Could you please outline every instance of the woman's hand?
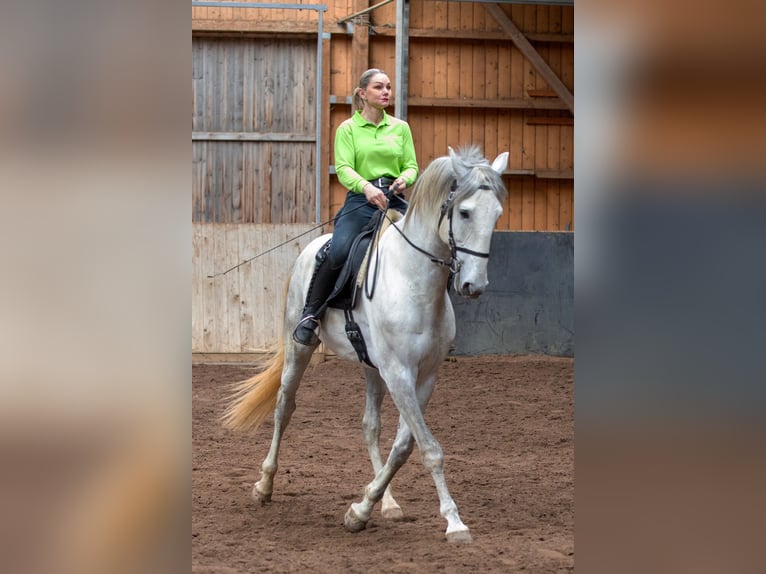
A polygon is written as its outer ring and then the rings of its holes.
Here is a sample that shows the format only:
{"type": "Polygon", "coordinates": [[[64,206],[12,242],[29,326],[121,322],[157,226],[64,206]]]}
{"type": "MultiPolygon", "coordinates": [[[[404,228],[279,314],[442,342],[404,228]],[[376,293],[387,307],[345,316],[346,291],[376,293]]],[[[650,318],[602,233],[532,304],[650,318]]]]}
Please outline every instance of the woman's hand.
{"type": "Polygon", "coordinates": [[[394,181],[388,189],[392,191],[397,195],[402,196],[404,191],[406,188],[406,183],[403,178],[399,177],[394,180],[394,181]]]}
{"type": "Polygon", "coordinates": [[[368,202],[382,210],[387,208],[388,201],[384,193],[380,189],[369,183],[363,187],[365,196],[368,202]]]}

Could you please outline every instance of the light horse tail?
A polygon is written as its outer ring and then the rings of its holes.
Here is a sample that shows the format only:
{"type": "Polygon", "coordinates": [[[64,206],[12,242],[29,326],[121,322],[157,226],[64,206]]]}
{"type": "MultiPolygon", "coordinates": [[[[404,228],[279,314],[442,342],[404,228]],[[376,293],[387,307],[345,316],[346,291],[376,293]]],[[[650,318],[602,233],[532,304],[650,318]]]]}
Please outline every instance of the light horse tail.
{"type": "MultiPolygon", "coordinates": [[[[221,419],[223,427],[232,430],[255,430],[269,417],[273,414],[276,408],[277,398],[281,385],[281,377],[285,359],[285,349],[284,340],[280,337],[276,347],[276,351],[266,363],[264,370],[250,378],[232,385],[232,393],[229,399],[229,404],[221,419]]],[[[285,284],[285,303],[287,300],[287,294],[291,278],[289,276],[285,284]]]]}
{"type": "Polygon", "coordinates": [[[236,383],[233,387],[233,394],[229,405],[222,418],[223,427],[233,430],[254,430],[260,426],[266,418],[272,415],[276,407],[277,398],[281,383],[281,376],[284,363],[284,343],[281,339],[277,351],[267,363],[265,370],[246,380],[236,383]]]}

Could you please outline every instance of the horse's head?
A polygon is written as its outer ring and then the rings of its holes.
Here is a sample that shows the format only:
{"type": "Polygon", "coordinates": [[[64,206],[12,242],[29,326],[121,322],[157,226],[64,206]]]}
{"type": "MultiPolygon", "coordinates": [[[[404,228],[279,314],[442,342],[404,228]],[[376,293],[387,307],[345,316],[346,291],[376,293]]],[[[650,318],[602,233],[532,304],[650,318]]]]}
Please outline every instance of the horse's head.
{"type": "Polygon", "coordinates": [[[449,155],[454,173],[454,179],[447,199],[441,207],[444,220],[440,226],[439,233],[443,240],[449,244],[452,254],[453,287],[457,293],[468,298],[475,298],[482,294],[488,284],[487,266],[493,230],[503,210],[501,202],[507,192],[500,176],[508,164],[508,152],[503,152],[490,164],[474,146],[465,150],[455,151],[449,147],[449,155]]]}

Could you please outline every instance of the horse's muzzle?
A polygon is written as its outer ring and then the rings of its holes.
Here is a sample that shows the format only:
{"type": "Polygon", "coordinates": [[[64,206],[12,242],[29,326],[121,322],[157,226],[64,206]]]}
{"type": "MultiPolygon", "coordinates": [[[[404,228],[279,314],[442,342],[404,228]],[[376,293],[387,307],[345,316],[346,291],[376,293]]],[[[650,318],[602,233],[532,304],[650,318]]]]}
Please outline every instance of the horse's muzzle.
{"type": "Polygon", "coordinates": [[[459,283],[459,278],[455,283],[454,287],[456,292],[461,296],[465,298],[472,299],[478,298],[484,291],[487,285],[487,283],[480,285],[469,282],[465,282],[459,283]]]}

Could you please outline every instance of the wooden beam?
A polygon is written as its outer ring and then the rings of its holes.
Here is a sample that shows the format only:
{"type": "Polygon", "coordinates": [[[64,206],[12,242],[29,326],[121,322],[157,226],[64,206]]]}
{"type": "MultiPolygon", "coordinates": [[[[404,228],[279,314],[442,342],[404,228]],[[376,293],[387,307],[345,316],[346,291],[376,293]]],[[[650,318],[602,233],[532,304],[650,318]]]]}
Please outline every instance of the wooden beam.
{"type": "MultiPolygon", "coordinates": [[[[417,107],[477,108],[533,110],[567,110],[566,104],[559,99],[551,100],[552,99],[538,100],[527,98],[504,98],[482,99],[443,98],[425,97],[408,97],[408,106],[417,107]]],[[[350,96],[329,95],[329,101],[331,105],[350,105],[352,101],[350,96]]],[[[396,104],[395,99],[391,102],[396,104]]]]}
{"type": "Polygon", "coordinates": [[[297,34],[304,35],[317,36],[317,24],[313,21],[281,21],[259,20],[228,20],[194,19],[192,23],[192,33],[216,33],[235,32],[239,35],[278,34],[293,35],[297,34]]]}
{"type": "Polygon", "coordinates": [[[204,132],[198,131],[192,133],[192,141],[249,141],[274,142],[278,141],[289,142],[315,142],[317,137],[313,134],[283,133],[241,132],[204,132]]]}
{"type": "Polygon", "coordinates": [[[531,117],[526,120],[526,125],[563,125],[570,126],[574,124],[574,118],[570,117],[531,117]]]}
{"type": "MultiPolygon", "coordinates": [[[[410,28],[409,33],[410,39],[446,39],[501,42],[513,42],[504,31],[482,31],[446,29],[428,29],[410,28]]],[[[561,33],[536,33],[532,32],[525,35],[530,42],[553,43],[574,43],[574,35],[561,33]]],[[[387,24],[370,27],[376,36],[391,37],[396,35],[396,28],[387,24]]],[[[332,30],[332,34],[341,34],[345,33],[343,29],[332,30]]]]}
{"type": "Polygon", "coordinates": [[[409,106],[449,107],[470,108],[513,109],[541,109],[558,110],[567,109],[567,105],[560,100],[552,100],[548,99],[542,100],[537,100],[525,98],[510,98],[476,99],[415,97],[409,97],[409,106]]]}
{"type": "Polygon", "coordinates": [[[372,11],[393,1],[394,0],[382,0],[381,2],[358,11],[338,19],[336,23],[340,25],[348,21],[353,19],[358,16],[365,14],[372,11]]]}
{"type": "Polygon", "coordinates": [[[537,169],[535,173],[535,177],[539,179],[574,179],[574,173],[573,169],[565,169],[557,170],[553,169],[549,170],[543,169],[537,169]]]}
{"type": "Polygon", "coordinates": [[[547,89],[528,89],[527,94],[531,97],[558,97],[555,91],[547,89]]]}
{"type": "Polygon", "coordinates": [[[517,27],[506,14],[498,4],[484,4],[485,8],[497,21],[503,29],[510,37],[514,44],[524,55],[543,78],[565,103],[570,111],[574,114],[574,98],[572,94],[517,27]]]}
{"type": "MultiPolygon", "coordinates": [[[[364,13],[354,18],[352,46],[351,47],[351,68],[352,90],[356,88],[360,77],[369,67],[369,14],[364,13]]],[[[369,0],[354,0],[353,5],[355,13],[369,7],[369,0]]]]}
{"type": "Polygon", "coordinates": [[[409,0],[397,0],[396,7],[395,69],[394,104],[394,116],[405,121],[407,117],[409,64],[409,0]]]}
{"type": "Polygon", "coordinates": [[[330,110],[329,99],[330,101],[331,71],[331,40],[325,39],[322,44],[323,53],[322,62],[322,69],[321,96],[324,107],[321,137],[321,149],[322,153],[321,168],[321,200],[320,205],[321,217],[321,221],[325,221],[329,219],[330,215],[330,206],[331,200],[329,171],[327,167],[331,162],[330,148],[331,150],[330,110]]]}

